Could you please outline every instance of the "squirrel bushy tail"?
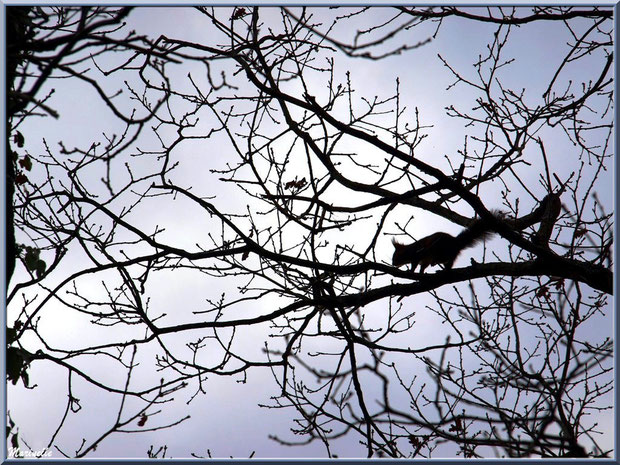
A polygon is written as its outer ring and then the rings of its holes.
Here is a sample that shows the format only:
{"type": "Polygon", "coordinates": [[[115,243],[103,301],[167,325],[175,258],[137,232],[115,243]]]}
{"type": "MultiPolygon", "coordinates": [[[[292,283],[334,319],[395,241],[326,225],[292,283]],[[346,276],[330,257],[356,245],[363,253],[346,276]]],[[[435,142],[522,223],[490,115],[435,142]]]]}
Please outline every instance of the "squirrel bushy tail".
{"type": "MultiPolygon", "coordinates": [[[[454,246],[459,252],[467,248],[469,248],[485,240],[496,232],[492,228],[492,222],[486,219],[476,219],[466,228],[458,234],[455,238],[454,246]]],[[[494,209],[491,213],[495,218],[503,218],[503,213],[494,209]]]]}

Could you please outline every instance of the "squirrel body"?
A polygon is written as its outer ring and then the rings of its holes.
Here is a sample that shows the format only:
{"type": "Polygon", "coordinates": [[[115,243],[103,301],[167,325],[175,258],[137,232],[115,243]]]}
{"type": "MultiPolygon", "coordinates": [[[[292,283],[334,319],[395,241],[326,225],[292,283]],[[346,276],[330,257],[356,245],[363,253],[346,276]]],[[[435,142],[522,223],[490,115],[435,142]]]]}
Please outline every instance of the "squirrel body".
{"type": "MultiPolygon", "coordinates": [[[[393,255],[392,264],[398,267],[410,262],[412,272],[419,265],[422,274],[427,266],[441,265],[446,269],[451,269],[455,260],[462,251],[484,240],[493,233],[489,220],[478,219],[456,236],[443,232],[437,232],[423,238],[411,244],[406,245],[393,240],[395,250],[393,255]]],[[[501,213],[493,212],[493,216],[500,217],[501,213]]]]}

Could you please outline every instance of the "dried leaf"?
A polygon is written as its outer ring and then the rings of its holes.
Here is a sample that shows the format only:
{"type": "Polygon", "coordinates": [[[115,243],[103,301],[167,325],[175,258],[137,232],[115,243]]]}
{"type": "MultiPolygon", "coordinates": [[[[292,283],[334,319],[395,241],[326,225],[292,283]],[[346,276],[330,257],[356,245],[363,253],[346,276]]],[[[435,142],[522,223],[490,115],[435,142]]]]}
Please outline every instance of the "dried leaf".
{"type": "Polygon", "coordinates": [[[13,136],[13,140],[16,145],[21,148],[22,146],[23,148],[24,144],[25,140],[23,135],[18,131],[15,132],[17,133],[13,136]]]}
{"type": "Polygon", "coordinates": [[[27,155],[25,157],[18,162],[21,167],[27,169],[25,170],[30,171],[32,168],[32,162],[31,158],[27,155]]]}
{"type": "Polygon", "coordinates": [[[16,175],[15,179],[15,183],[18,185],[24,184],[29,181],[28,180],[27,176],[22,173],[20,173],[16,175]]]}

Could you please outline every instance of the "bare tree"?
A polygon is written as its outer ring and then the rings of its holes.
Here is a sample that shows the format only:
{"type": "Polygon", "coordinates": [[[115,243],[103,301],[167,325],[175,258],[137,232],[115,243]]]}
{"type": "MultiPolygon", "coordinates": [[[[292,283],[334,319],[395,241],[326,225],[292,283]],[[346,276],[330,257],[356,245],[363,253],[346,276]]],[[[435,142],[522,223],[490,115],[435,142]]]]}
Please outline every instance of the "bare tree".
{"type": "MultiPolygon", "coordinates": [[[[16,119],[47,105],[36,86],[48,68],[91,85],[126,126],[125,132],[81,148],[50,148],[14,159],[11,169],[37,167],[40,171],[17,183],[12,201],[19,254],[30,277],[11,283],[7,300],[15,315],[9,328],[10,378],[15,384],[39,363],[49,362],[67,370],[69,397],[66,417],[75,405],[70,382],[76,376],[105,391],[145,402],[131,414],[122,409],[109,431],[66,455],[85,456],[107,437],[135,421],[141,430],[158,405],[183,388],[192,399],[204,392],[213,375],[246,378],[253,370],[271,370],[279,388],[268,407],[294,409],[296,441],[278,435],[271,438],[283,445],[320,441],[331,458],[341,437],[360,442],[364,457],[497,456],[518,457],[609,456],[599,441],[596,415],[613,405],[612,342],[607,332],[592,330],[611,321],[613,217],[607,193],[613,148],[612,9],[595,7],[495,8],[418,7],[339,9],[197,7],[194,12],[210,29],[202,42],[166,33],[154,39],[99,28],[119,24],[129,9],[55,9],[53,13],[75,27],[72,64],[30,56],[21,65],[25,105],[9,116],[10,134],[18,140],[16,119]],[[452,83],[446,91],[468,96],[445,109],[445,117],[460,130],[449,135],[462,146],[446,156],[431,149],[432,127],[424,122],[424,108],[407,109],[401,78],[370,96],[356,89],[356,75],[342,68],[363,59],[382,64],[404,53],[416,67],[415,54],[455,24],[489,28],[489,43],[473,64],[457,65],[438,55],[452,83]],[[518,61],[513,44],[526,27],[551,23],[567,37],[550,67],[523,83],[509,74],[518,61]],[[97,330],[98,340],[57,345],[46,335],[44,314],[59,310],[97,330]],[[93,73],[132,75],[128,87],[133,113],[123,113],[98,83],[93,73]],[[93,356],[129,373],[120,388],[96,376],[81,361],[93,356]],[[182,299],[171,301],[164,292],[178,281],[187,283],[182,299]],[[113,50],[122,58],[106,69],[97,58],[113,50]],[[138,383],[133,375],[139,356],[148,368],[138,383]],[[178,62],[185,67],[181,78],[170,69],[178,62]],[[372,24],[349,37],[356,24],[372,24]],[[464,250],[485,238],[483,249],[464,250]],[[40,76],[27,70],[38,65],[40,76]]],[[[39,9],[28,11],[35,43],[52,15],[39,9]]],[[[183,417],[153,428],[179,423],[183,417]]]]}
{"type": "MultiPolygon", "coordinates": [[[[11,303],[21,290],[40,288],[48,292],[41,305],[60,297],[47,287],[47,282],[63,268],[63,261],[69,249],[84,241],[94,244],[89,238],[81,207],[74,209],[63,196],[77,193],[65,183],[80,185],[71,172],[95,163],[103,163],[107,168],[108,179],[103,181],[114,198],[115,194],[109,180],[111,163],[117,155],[127,150],[168,97],[169,93],[162,70],[164,62],[173,62],[155,42],[131,32],[115,37],[125,26],[124,21],[132,8],[70,7],[20,7],[6,7],[7,41],[7,78],[6,205],[7,240],[6,259],[7,303],[11,303]],[[125,128],[120,134],[104,134],[105,143],[95,142],[86,150],[70,149],[60,143],[60,150],[48,150],[47,156],[30,156],[27,141],[36,135],[21,132],[21,126],[41,117],[60,118],[60,113],[49,102],[56,90],[53,81],[67,79],[88,85],[97,97],[125,128]],[[139,76],[138,85],[133,87],[125,81],[125,91],[140,102],[139,108],[125,109],[126,103],[117,104],[123,88],[110,92],[105,88],[109,81],[117,84],[116,75],[130,70],[139,76]],[[102,71],[98,66],[98,59],[121,53],[124,60],[117,66],[102,71]],[[27,272],[26,278],[9,285],[19,258],[27,272]],[[164,78],[162,86],[154,88],[145,76],[149,72],[164,78]],[[59,172],[67,179],[54,178],[59,172]],[[100,76],[113,76],[105,82],[100,76]],[[92,66],[99,72],[92,77],[92,66]]],[[[108,432],[88,444],[84,440],[72,456],[80,457],[95,449],[100,442],[112,432],[119,431],[128,423],[137,419],[142,427],[146,421],[146,410],[150,412],[181,386],[156,387],[141,397],[147,405],[128,415],[125,400],[134,365],[135,352],[119,347],[113,356],[127,372],[127,384],[124,389],[115,390],[91,380],[96,386],[117,392],[122,398],[117,419],[108,432]]],[[[24,347],[24,333],[37,328],[37,317],[26,310],[32,302],[26,297],[20,314],[7,328],[6,372],[8,380],[16,385],[20,380],[29,387],[29,365],[43,354],[40,349],[35,355],[24,347]]],[[[51,448],[68,415],[81,409],[79,399],[72,394],[73,367],[69,361],[73,355],[71,351],[55,351],[39,338],[56,363],[67,370],[67,400],[65,412],[47,447],[51,448]]],[[[15,456],[23,454],[24,439],[20,445],[17,427],[9,415],[7,423],[7,438],[15,456]]],[[[87,196],[95,196],[95,191],[89,189],[87,196]]],[[[130,188],[132,181],[120,191],[130,188]]],[[[89,272],[82,269],[77,275],[89,272]]]]}

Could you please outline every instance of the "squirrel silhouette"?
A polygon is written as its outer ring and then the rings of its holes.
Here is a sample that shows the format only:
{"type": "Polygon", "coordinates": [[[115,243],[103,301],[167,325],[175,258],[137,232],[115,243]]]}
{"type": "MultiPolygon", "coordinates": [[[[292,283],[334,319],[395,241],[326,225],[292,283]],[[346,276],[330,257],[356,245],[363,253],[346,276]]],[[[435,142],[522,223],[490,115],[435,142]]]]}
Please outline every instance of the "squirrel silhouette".
{"type": "MultiPolygon", "coordinates": [[[[393,239],[392,242],[395,248],[391,264],[398,267],[404,264],[411,264],[411,272],[420,264],[420,273],[423,273],[427,266],[441,265],[446,269],[451,269],[455,260],[462,251],[481,242],[494,233],[489,220],[479,219],[472,222],[470,226],[466,228],[456,236],[443,232],[436,232],[413,243],[405,245],[393,239]]],[[[500,212],[493,211],[493,216],[499,218],[503,216],[500,212]]]]}

